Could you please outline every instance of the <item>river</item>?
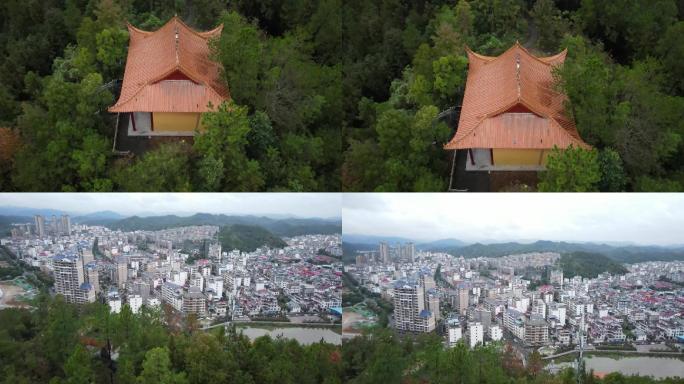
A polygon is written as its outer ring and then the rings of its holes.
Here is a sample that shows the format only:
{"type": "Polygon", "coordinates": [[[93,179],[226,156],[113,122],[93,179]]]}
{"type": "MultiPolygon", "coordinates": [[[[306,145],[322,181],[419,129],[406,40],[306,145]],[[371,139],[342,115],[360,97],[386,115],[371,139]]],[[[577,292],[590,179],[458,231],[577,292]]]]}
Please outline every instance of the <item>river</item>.
{"type": "Polygon", "coordinates": [[[310,344],[319,342],[322,338],[326,342],[337,345],[341,345],[341,335],[328,328],[300,327],[272,327],[262,328],[255,326],[248,326],[242,327],[238,326],[237,330],[247,336],[252,340],[265,335],[270,335],[273,339],[280,335],[281,337],[294,339],[303,344],[310,344]]]}
{"type": "MultiPolygon", "coordinates": [[[[639,356],[635,357],[619,357],[621,358],[612,357],[587,355],[585,359],[586,371],[592,369],[596,372],[610,373],[613,372],[619,372],[625,375],[629,375],[652,376],[658,379],[677,376],[684,377],[684,361],[676,358],[666,357],[639,356]]],[[[558,363],[557,366],[569,366],[573,363],[558,363]]]]}

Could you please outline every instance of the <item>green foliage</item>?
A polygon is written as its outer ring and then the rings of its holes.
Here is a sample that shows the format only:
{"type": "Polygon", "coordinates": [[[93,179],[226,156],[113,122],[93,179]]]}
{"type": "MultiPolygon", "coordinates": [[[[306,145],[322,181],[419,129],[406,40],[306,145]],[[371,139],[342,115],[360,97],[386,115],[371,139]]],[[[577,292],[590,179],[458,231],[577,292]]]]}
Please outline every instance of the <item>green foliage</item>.
{"type": "Polygon", "coordinates": [[[633,1],[621,0],[608,2],[597,0],[583,0],[578,15],[582,27],[589,37],[602,39],[615,48],[618,55],[623,60],[631,57],[644,58],[653,53],[661,36],[663,36],[668,27],[676,21],[677,5],[674,0],[633,1]]]}
{"type": "Polygon", "coordinates": [[[618,192],[623,191],[626,183],[626,176],[623,168],[622,161],[618,153],[610,148],[607,148],[599,152],[598,156],[598,160],[601,176],[598,186],[600,191],[605,192],[618,192]]]}
{"type": "Polygon", "coordinates": [[[571,146],[563,151],[555,147],[547,158],[546,170],[541,175],[541,180],[538,186],[539,191],[546,192],[560,192],[564,191],[585,192],[596,191],[598,182],[601,180],[601,170],[598,158],[598,152],[595,150],[587,150],[571,146]]]}
{"type": "Polygon", "coordinates": [[[433,62],[434,82],[434,87],[435,93],[444,101],[439,105],[448,105],[450,100],[454,100],[459,91],[464,89],[466,78],[466,70],[468,65],[467,60],[464,56],[458,56],[448,55],[440,58],[433,62]]]}
{"type": "Polygon", "coordinates": [[[9,182],[2,182],[1,188],[33,191],[216,190],[339,190],[341,90],[341,73],[338,63],[340,52],[341,26],[329,20],[339,19],[340,2],[336,0],[282,5],[282,30],[276,35],[266,35],[257,21],[250,22],[238,12],[250,7],[246,4],[229,5],[220,0],[130,1],[99,0],[58,2],[51,0],[42,5],[34,1],[25,6],[17,1],[4,2],[0,9],[3,19],[13,20],[0,26],[0,126],[19,126],[24,146],[10,163],[2,165],[2,174],[10,173],[9,182]],[[124,23],[129,22],[143,29],[157,29],[175,14],[200,31],[213,28],[223,21],[223,34],[212,43],[214,55],[224,68],[223,77],[234,101],[238,119],[228,120],[224,114],[207,117],[208,133],[197,146],[189,150],[176,148],[152,150],[127,164],[125,159],[113,160],[111,148],[113,119],[106,109],[115,102],[112,93],[123,74],[128,41],[124,23]],[[166,166],[162,163],[175,154],[176,158],[166,166]]]}
{"type": "Polygon", "coordinates": [[[538,44],[540,48],[547,52],[554,53],[558,50],[559,44],[563,35],[568,29],[567,23],[552,0],[537,0],[531,10],[530,14],[538,30],[539,36],[539,40],[538,44]]]}
{"type": "Polygon", "coordinates": [[[246,21],[242,16],[235,12],[231,12],[223,15],[222,21],[224,28],[220,39],[215,42],[214,48],[217,60],[223,64],[223,75],[230,86],[232,99],[238,104],[249,105],[254,105],[257,98],[260,69],[260,63],[264,48],[261,39],[260,33],[257,26],[246,21]]]}
{"type": "Polygon", "coordinates": [[[662,62],[667,74],[668,79],[674,91],[681,95],[684,91],[684,68],[681,64],[684,60],[684,40],[680,37],[684,35],[684,21],[679,21],[668,28],[665,34],[660,41],[658,45],[658,52],[662,57],[662,62]]]}
{"type": "Polygon", "coordinates": [[[188,154],[189,150],[188,146],[179,143],[161,145],[158,149],[147,152],[141,159],[132,164],[121,163],[113,174],[114,181],[125,191],[191,191],[190,166],[188,154]]]}
{"type": "Polygon", "coordinates": [[[230,103],[222,103],[215,112],[207,113],[202,116],[202,121],[205,131],[196,137],[193,148],[201,158],[199,162],[200,189],[209,191],[224,190],[243,191],[258,190],[264,183],[257,161],[248,159],[245,152],[247,142],[246,138],[250,128],[246,107],[239,107],[230,103]]]}
{"type": "Polygon", "coordinates": [[[110,74],[115,78],[122,75],[122,70],[126,54],[126,48],[128,40],[128,33],[121,29],[112,28],[103,30],[95,36],[97,49],[97,60],[102,64],[105,73],[110,74]]]}
{"type": "Polygon", "coordinates": [[[111,313],[106,305],[99,303],[77,306],[65,303],[58,295],[56,299],[44,294],[35,301],[36,309],[5,309],[0,311],[0,383],[109,383],[112,377],[117,384],[180,383],[286,383],[290,384],[341,383],[340,347],[322,342],[305,346],[291,340],[262,337],[253,342],[233,329],[216,332],[172,333],[164,323],[163,312],[143,306],[140,313],[132,314],[126,306],[119,315],[111,313]],[[112,351],[119,353],[115,365],[109,358],[112,351]]]}
{"type": "Polygon", "coordinates": [[[596,253],[584,252],[575,252],[567,254],[562,254],[560,261],[560,266],[563,271],[565,276],[571,277],[575,276],[579,276],[587,278],[594,278],[600,274],[606,272],[613,274],[624,274],[629,271],[618,263],[604,255],[596,253]]]}
{"type": "MultiPolygon", "coordinates": [[[[343,349],[344,368],[342,372],[344,382],[356,384],[385,382],[400,383],[415,383],[420,382],[473,384],[477,383],[496,384],[531,384],[535,383],[556,384],[569,384],[577,382],[575,372],[572,368],[565,369],[556,374],[550,374],[542,369],[541,355],[535,351],[528,356],[526,368],[510,345],[503,346],[496,344],[469,349],[462,341],[452,348],[444,347],[441,339],[436,334],[424,334],[412,337],[408,335],[400,336],[393,334],[391,330],[379,328],[345,342],[343,349]]],[[[647,376],[624,376],[618,373],[607,374],[603,380],[593,376],[593,372],[586,372],[582,378],[582,382],[600,384],[653,384],[657,383],[668,384],[682,383],[680,378],[657,379],[647,376]]]]}
{"type": "Polygon", "coordinates": [[[238,249],[243,252],[251,252],[262,246],[267,246],[271,248],[282,248],[288,245],[284,241],[267,230],[261,227],[248,225],[236,224],[221,228],[218,236],[223,249],[230,250],[238,249]]]}
{"type": "Polygon", "coordinates": [[[187,383],[187,381],[184,373],[173,373],[171,370],[171,365],[168,348],[162,347],[157,347],[147,352],[142,367],[142,372],[138,379],[138,383],[143,384],[178,384],[187,383]]]}
{"type": "Polygon", "coordinates": [[[90,357],[88,352],[82,345],[77,345],[72,353],[67,360],[64,367],[66,378],[66,384],[88,384],[92,382],[93,374],[91,366],[90,357]]]}

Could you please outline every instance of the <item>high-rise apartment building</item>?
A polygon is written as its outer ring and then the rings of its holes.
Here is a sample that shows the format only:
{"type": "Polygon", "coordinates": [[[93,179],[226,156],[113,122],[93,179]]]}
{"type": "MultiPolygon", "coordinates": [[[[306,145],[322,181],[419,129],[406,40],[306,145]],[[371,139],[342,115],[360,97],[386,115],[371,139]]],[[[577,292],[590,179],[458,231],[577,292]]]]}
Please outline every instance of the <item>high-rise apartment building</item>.
{"type": "Polygon", "coordinates": [[[524,340],[526,345],[535,346],[544,345],[548,344],[549,338],[548,326],[544,318],[536,314],[532,314],[524,323],[524,340]]]}
{"type": "Polygon", "coordinates": [[[62,215],[60,221],[61,227],[59,232],[66,235],[71,235],[72,230],[71,229],[71,224],[70,217],[67,215],[62,215]]]}
{"type": "Polygon", "coordinates": [[[119,257],[117,261],[117,286],[122,289],[127,280],[128,276],[128,265],[126,259],[123,257],[119,257]]]}
{"type": "Polygon", "coordinates": [[[462,328],[459,321],[457,317],[451,317],[446,320],[446,329],[448,346],[451,347],[455,346],[458,341],[462,339],[462,328]]]}
{"type": "Polygon", "coordinates": [[[478,322],[469,322],[468,325],[468,343],[470,348],[474,348],[479,344],[483,344],[484,340],[484,332],[482,324],[478,322]]]}
{"type": "Polygon", "coordinates": [[[388,243],[382,242],[379,245],[379,253],[380,261],[384,264],[389,264],[392,262],[391,261],[388,243]]]}
{"type": "Polygon", "coordinates": [[[82,262],[80,255],[72,254],[61,254],[53,257],[53,264],[55,283],[55,292],[60,295],[64,296],[66,302],[81,304],[95,301],[95,291],[93,286],[86,279],[82,262]]]}
{"type": "Polygon", "coordinates": [[[42,238],[46,236],[45,220],[43,216],[37,215],[35,217],[34,215],[35,227],[35,231],[38,236],[38,237],[42,238]]]}
{"type": "Polygon", "coordinates": [[[434,331],[436,325],[435,316],[426,306],[424,289],[421,285],[414,281],[398,281],[394,287],[394,312],[395,328],[400,331],[405,332],[413,332],[417,333],[434,331]]]}
{"type": "Polygon", "coordinates": [[[401,260],[405,261],[406,262],[413,263],[415,259],[415,245],[410,242],[400,246],[400,252],[399,252],[401,260]]]}
{"type": "Polygon", "coordinates": [[[187,293],[183,294],[182,305],[182,310],[185,315],[191,314],[195,314],[199,317],[203,317],[205,315],[206,307],[206,299],[205,295],[201,291],[201,290],[195,287],[190,287],[187,293]]]}

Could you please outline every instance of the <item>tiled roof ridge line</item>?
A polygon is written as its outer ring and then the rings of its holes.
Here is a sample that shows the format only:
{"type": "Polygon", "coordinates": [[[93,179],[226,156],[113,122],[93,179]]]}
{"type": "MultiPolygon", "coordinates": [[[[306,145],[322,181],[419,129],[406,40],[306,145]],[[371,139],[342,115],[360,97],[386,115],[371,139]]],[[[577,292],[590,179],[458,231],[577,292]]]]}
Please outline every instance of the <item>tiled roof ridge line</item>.
{"type": "Polygon", "coordinates": [[[518,41],[516,43],[509,48],[498,56],[488,56],[480,54],[474,51],[467,45],[465,45],[465,49],[466,53],[470,53],[477,58],[483,60],[488,63],[496,60],[504,56],[510,51],[518,48],[524,52],[527,56],[547,66],[551,66],[555,65],[549,61],[560,56],[567,52],[567,48],[554,55],[542,57],[539,57],[533,54],[518,41]]]}

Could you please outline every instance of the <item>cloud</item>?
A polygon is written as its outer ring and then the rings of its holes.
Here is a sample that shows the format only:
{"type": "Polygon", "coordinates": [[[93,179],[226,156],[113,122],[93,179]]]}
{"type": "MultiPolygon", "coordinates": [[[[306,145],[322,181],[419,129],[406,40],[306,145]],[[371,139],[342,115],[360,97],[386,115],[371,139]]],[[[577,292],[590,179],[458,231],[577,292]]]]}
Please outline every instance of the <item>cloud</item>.
{"type": "Polygon", "coordinates": [[[442,194],[412,194],[345,194],[343,201],[343,229],[345,233],[406,237],[421,241],[435,240],[442,238],[456,238],[468,241],[553,240],[578,241],[627,241],[644,244],[667,244],[684,243],[678,228],[684,228],[684,196],[677,194],[442,194]]]}

